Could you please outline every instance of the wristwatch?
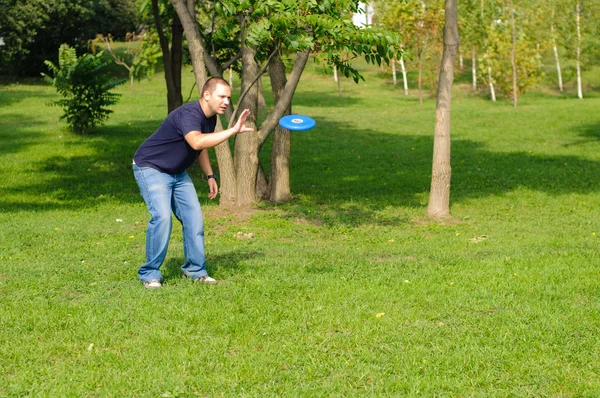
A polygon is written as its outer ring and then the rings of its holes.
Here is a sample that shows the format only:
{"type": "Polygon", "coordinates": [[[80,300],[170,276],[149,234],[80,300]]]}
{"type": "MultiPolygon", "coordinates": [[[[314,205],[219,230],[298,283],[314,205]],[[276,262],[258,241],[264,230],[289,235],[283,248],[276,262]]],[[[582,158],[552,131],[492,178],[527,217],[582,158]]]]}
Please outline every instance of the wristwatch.
{"type": "Polygon", "coordinates": [[[212,178],[216,180],[216,175],[212,174],[207,176],[206,175],[206,179],[207,181],[212,178]]]}

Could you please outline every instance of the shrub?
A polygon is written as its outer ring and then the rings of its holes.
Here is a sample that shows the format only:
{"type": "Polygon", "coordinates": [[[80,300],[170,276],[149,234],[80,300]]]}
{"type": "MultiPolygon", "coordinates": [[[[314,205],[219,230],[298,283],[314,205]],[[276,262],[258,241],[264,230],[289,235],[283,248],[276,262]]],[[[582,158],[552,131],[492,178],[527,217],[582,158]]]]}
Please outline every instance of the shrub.
{"type": "Polygon", "coordinates": [[[60,119],[66,119],[68,126],[77,134],[92,133],[95,126],[104,122],[112,111],[105,107],[117,103],[121,94],[109,93],[110,90],[126,81],[125,79],[116,79],[102,70],[114,61],[110,59],[102,59],[102,52],[95,55],[87,53],[78,58],[75,50],[66,44],[59,47],[58,66],[47,60],[45,62],[53,77],[42,74],[48,82],[52,84],[64,98],[53,103],[62,107],[64,112],[60,119]]]}

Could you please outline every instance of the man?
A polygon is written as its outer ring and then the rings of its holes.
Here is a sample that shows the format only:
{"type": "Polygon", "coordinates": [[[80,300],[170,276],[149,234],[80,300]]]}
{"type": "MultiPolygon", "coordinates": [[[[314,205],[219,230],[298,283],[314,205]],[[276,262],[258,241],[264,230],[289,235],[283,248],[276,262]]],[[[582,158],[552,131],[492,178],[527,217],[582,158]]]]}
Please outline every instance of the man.
{"type": "Polygon", "coordinates": [[[218,115],[224,113],[230,101],[231,92],[230,85],[223,79],[214,77],[207,80],[203,87],[200,100],[186,104],[172,111],[156,131],[139,147],[134,156],[133,167],[134,175],[151,216],[146,233],[146,263],[139,268],[138,275],[146,288],[151,289],[161,288],[162,283],[161,266],[165,259],[172,228],[171,211],[182,224],[185,262],[181,267],[185,276],[204,283],[217,283],[214,279],[207,274],[204,250],[204,228],[201,208],[195,188],[186,170],[197,160],[207,179],[209,187],[209,199],[214,199],[218,193],[218,187],[210,162],[207,149],[215,146],[227,140],[235,134],[254,131],[244,125],[250,113],[248,109],[244,110],[234,126],[224,131],[214,132],[218,115]]]}

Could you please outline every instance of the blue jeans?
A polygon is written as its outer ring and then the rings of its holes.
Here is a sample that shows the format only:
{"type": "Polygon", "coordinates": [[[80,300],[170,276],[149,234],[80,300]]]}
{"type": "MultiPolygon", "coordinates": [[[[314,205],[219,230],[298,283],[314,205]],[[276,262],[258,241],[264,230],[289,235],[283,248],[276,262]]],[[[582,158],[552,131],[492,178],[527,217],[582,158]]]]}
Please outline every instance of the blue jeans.
{"type": "Polygon", "coordinates": [[[165,259],[172,230],[171,211],[182,225],[185,263],[181,267],[185,275],[195,279],[207,275],[204,247],[204,227],[202,213],[196,190],[187,172],[175,175],[166,174],[150,167],[143,167],[133,164],[134,175],[151,217],[146,232],[146,263],[141,266],[138,272],[139,278],[144,282],[155,279],[162,280],[160,268],[165,259]]]}

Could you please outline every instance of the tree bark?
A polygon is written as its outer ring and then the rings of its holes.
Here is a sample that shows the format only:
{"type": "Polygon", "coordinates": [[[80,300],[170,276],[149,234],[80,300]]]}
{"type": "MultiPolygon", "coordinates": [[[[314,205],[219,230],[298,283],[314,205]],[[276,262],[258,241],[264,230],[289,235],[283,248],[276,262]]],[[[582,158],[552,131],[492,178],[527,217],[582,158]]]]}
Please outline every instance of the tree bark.
{"type": "Polygon", "coordinates": [[[257,85],[258,101],[258,105],[259,109],[266,109],[267,107],[263,92],[262,78],[259,78],[256,84],[257,85]]]}
{"type": "Polygon", "coordinates": [[[268,180],[266,179],[266,175],[262,163],[258,162],[258,169],[256,181],[256,186],[255,190],[256,194],[256,199],[260,201],[269,199],[269,189],[270,185],[268,180]]]}
{"type": "Polygon", "coordinates": [[[457,18],[457,0],[445,0],[444,48],[439,75],[436,105],[436,120],[435,129],[431,187],[427,215],[433,218],[444,218],[450,215],[449,202],[450,204],[451,160],[450,118],[452,91],[452,86],[454,78],[454,68],[459,42],[459,38],[457,18]]]}
{"type": "MultiPolygon", "coordinates": [[[[289,176],[291,145],[290,131],[277,125],[274,131],[273,141],[271,153],[271,165],[269,183],[269,200],[273,202],[279,202],[288,200],[291,196],[289,176]]],[[[269,72],[272,90],[276,104],[280,101],[281,95],[287,82],[285,67],[278,53],[269,63],[269,72]]],[[[283,114],[287,115],[291,113],[291,104],[283,114]]]]}
{"type": "Polygon", "coordinates": [[[254,83],[259,71],[258,65],[255,60],[255,51],[242,42],[242,71],[243,69],[241,92],[248,92],[238,107],[241,109],[250,109],[251,114],[247,120],[246,126],[254,128],[253,132],[237,135],[235,140],[234,157],[234,162],[237,180],[236,183],[237,190],[236,203],[239,206],[248,206],[254,203],[257,199],[255,190],[258,170],[258,152],[260,145],[256,122],[256,118],[258,107],[258,85],[254,83]]]}
{"type": "MultiPolygon", "coordinates": [[[[236,202],[236,176],[232,153],[229,145],[229,141],[226,141],[215,147],[215,152],[219,166],[220,188],[219,186],[220,194],[219,206],[223,208],[228,208],[234,206],[236,202]]],[[[220,119],[217,119],[216,131],[222,131],[223,127],[220,119]]]]}
{"type": "Polygon", "coordinates": [[[397,85],[396,67],[396,60],[394,57],[391,62],[392,66],[392,70],[393,84],[394,86],[397,85]]]}

